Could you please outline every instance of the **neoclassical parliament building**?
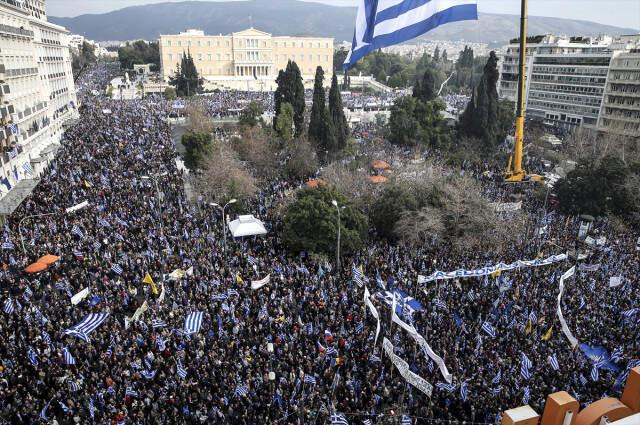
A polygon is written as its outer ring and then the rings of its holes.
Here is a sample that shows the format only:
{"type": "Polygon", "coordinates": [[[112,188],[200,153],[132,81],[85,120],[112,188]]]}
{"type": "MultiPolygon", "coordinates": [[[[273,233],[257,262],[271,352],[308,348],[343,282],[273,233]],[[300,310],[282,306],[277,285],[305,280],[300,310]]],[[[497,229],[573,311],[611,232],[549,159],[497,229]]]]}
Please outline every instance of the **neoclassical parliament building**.
{"type": "Polygon", "coordinates": [[[325,72],[325,84],[329,86],[333,73],[334,38],[274,36],[264,32],[251,28],[246,30],[226,35],[206,35],[201,30],[189,30],[176,35],[161,35],[159,40],[160,48],[162,78],[166,81],[174,74],[183,54],[190,51],[199,74],[205,79],[204,89],[272,91],[276,88],[275,80],[280,70],[285,68],[289,60],[296,61],[302,73],[305,87],[312,87],[316,68],[320,65],[325,72]]]}

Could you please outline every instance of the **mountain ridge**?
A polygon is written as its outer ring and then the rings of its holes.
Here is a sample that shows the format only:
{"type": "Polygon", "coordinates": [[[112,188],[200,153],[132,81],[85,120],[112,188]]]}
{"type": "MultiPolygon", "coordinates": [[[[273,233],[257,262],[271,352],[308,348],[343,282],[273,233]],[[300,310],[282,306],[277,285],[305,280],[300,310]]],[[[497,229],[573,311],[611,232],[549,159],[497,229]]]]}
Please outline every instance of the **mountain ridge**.
{"type": "MultiPolygon", "coordinates": [[[[251,0],[240,2],[212,2],[200,1],[174,2],[132,6],[101,14],[86,14],[73,17],[48,17],[51,22],[64,26],[71,32],[99,41],[112,40],[157,39],[160,34],[174,34],[190,28],[198,28],[209,34],[226,34],[248,28],[252,23],[255,28],[277,35],[299,35],[332,36],[338,41],[348,40],[352,38],[356,9],[352,7],[335,6],[292,0],[251,0]]],[[[519,16],[481,13],[478,21],[457,22],[441,26],[421,37],[425,39],[455,41],[481,42],[493,45],[506,44],[509,40],[518,36],[519,26],[519,16]]],[[[615,35],[637,33],[636,30],[578,20],[530,16],[529,21],[529,34],[562,34],[582,36],[604,34],[615,35]]]]}

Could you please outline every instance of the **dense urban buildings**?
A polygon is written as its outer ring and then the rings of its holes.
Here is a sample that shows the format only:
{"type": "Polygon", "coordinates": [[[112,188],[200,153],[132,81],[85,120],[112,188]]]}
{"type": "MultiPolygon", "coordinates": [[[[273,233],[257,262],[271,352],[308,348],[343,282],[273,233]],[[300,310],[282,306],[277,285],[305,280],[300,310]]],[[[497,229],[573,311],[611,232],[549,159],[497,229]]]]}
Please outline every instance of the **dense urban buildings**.
{"type": "MultiPolygon", "coordinates": [[[[581,125],[592,128],[611,129],[611,119],[603,121],[602,112],[603,100],[608,103],[604,91],[618,90],[612,88],[612,84],[617,78],[633,78],[629,84],[633,86],[634,69],[638,72],[638,61],[625,59],[617,60],[618,56],[624,58],[639,47],[640,36],[630,36],[614,39],[610,37],[587,38],[579,37],[559,37],[551,35],[530,37],[527,47],[526,88],[525,99],[528,117],[542,121],[550,125],[571,129],[581,125]]],[[[517,97],[517,81],[519,48],[516,39],[506,49],[501,62],[501,75],[498,89],[501,97],[513,100],[517,97]]],[[[620,98],[611,98],[617,104],[620,98]]],[[[623,119],[630,116],[625,112],[623,119]]],[[[629,125],[626,131],[632,131],[629,125]]]]}
{"type": "Polygon", "coordinates": [[[29,185],[54,156],[54,146],[62,139],[64,123],[78,116],[67,33],[64,28],[47,21],[44,1],[17,1],[0,1],[0,197],[4,197],[12,189],[29,185]]]}
{"type": "Polygon", "coordinates": [[[330,82],[333,71],[333,38],[276,36],[251,28],[246,30],[226,35],[206,35],[201,30],[188,30],[177,35],[160,35],[161,76],[166,82],[174,74],[183,54],[191,53],[199,73],[205,80],[205,88],[215,89],[264,90],[275,90],[275,80],[280,69],[284,69],[289,60],[295,61],[301,69],[305,86],[312,86],[315,70],[320,65],[325,71],[326,84],[330,82]]]}

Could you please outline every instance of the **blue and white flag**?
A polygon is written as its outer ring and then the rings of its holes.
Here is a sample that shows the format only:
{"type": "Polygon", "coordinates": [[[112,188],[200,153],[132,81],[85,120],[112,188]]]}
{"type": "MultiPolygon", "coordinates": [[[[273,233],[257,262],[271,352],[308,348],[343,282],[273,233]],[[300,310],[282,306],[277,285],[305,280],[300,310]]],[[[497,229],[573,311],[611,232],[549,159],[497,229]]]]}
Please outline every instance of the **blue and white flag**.
{"type": "Polygon", "coordinates": [[[39,363],[37,354],[32,347],[29,346],[27,352],[28,358],[29,360],[33,366],[37,366],[38,364],[39,363]]]}
{"type": "Polygon", "coordinates": [[[447,383],[439,382],[435,384],[436,388],[450,393],[454,391],[456,387],[456,385],[447,383]]]}
{"type": "Polygon", "coordinates": [[[156,342],[157,346],[160,351],[164,351],[166,348],[166,343],[162,337],[163,336],[158,335],[156,342]]]}
{"type": "Polygon", "coordinates": [[[501,381],[501,369],[499,369],[497,373],[493,379],[492,382],[492,384],[499,384],[501,381]]]}
{"type": "Polygon", "coordinates": [[[152,322],[152,327],[155,328],[159,328],[166,327],[167,325],[167,324],[164,320],[158,319],[153,319],[152,322]]]}
{"type": "Polygon", "coordinates": [[[531,368],[533,364],[532,363],[528,358],[525,353],[522,353],[521,372],[521,376],[526,380],[530,379],[530,375],[529,368],[531,368]]]}
{"type": "Polygon", "coordinates": [[[186,317],[184,326],[185,334],[188,335],[193,334],[199,332],[202,325],[203,317],[203,312],[192,312],[186,317]]]}
{"type": "Polygon", "coordinates": [[[422,306],[420,302],[403,291],[396,288],[393,292],[389,291],[383,291],[376,293],[376,296],[390,307],[393,303],[394,294],[396,298],[396,314],[401,315],[403,314],[403,310],[407,312],[411,317],[414,312],[422,310],[422,306]]]}
{"type": "Polygon", "coordinates": [[[402,415],[401,421],[401,425],[413,425],[412,419],[408,416],[406,415],[402,415]]]}
{"type": "Polygon", "coordinates": [[[64,360],[66,365],[75,365],[76,363],[75,359],[67,347],[65,347],[63,348],[63,352],[64,360]]]}
{"type": "Polygon", "coordinates": [[[239,383],[236,388],[234,392],[234,395],[237,396],[244,396],[248,395],[248,388],[246,385],[239,383]]]}
{"type": "Polygon", "coordinates": [[[7,240],[2,243],[1,248],[4,250],[14,250],[15,248],[14,244],[11,241],[7,240]]]}
{"type": "Polygon", "coordinates": [[[119,264],[115,263],[111,265],[111,270],[115,273],[119,275],[123,273],[123,269],[122,268],[119,264]]]}
{"type": "Polygon", "coordinates": [[[75,325],[65,330],[63,333],[67,335],[74,336],[78,337],[86,342],[90,342],[89,341],[88,335],[92,332],[104,322],[107,318],[109,314],[107,313],[89,313],[82,321],[75,325]]]}
{"type": "Polygon", "coordinates": [[[486,333],[493,338],[495,338],[496,334],[495,330],[491,325],[490,323],[485,321],[482,325],[482,330],[486,333]]]}
{"type": "Polygon", "coordinates": [[[312,385],[316,385],[316,379],[314,376],[310,375],[305,375],[303,380],[305,384],[307,383],[312,385]]]}
{"type": "Polygon", "coordinates": [[[524,390],[522,402],[523,405],[527,405],[529,403],[530,395],[530,390],[528,386],[524,388],[524,390]]]}
{"type": "Polygon", "coordinates": [[[353,264],[352,267],[352,279],[358,286],[358,287],[362,288],[364,284],[364,276],[362,272],[353,264]]]}
{"type": "Polygon", "coordinates": [[[82,231],[79,227],[78,225],[73,225],[71,232],[71,233],[77,235],[80,239],[84,238],[84,235],[82,231]]]}
{"type": "Polygon", "coordinates": [[[461,385],[460,390],[460,396],[462,400],[466,402],[468,398],[468,386],[467,382],[463,382],[461,385]]]}
{"type": "Polygon", "coordinates": [[[554,371],[558,371],[560,368],[559,363],[557,359],[555,352],[553,355],[549,356],[548,357],[548,361],[554,371]]]}
{"type": "Polygon", "coordinates": [[[12,314],[15,310],[14,303],[13,305],[13,300],[10,298],[9,298],[5,300],[3,307],[3,311],[7,314],[12,314]]]}
{"type": "Polygon", "coordinates": [[[352,47],[343,65],[345,69],[350,68],[361,58],[372,51],[407,41],[449,22],[478,19],[477,4],[476,0],[359,0],[359,4],[353,38],[352,47]]]}
{"type": "Polygon", "coordinates": [[[180,360],[178,360],[176,366],[177,374],[183,379],[185,379],[187,375],[188,372],[187,371],[183,366],[180,360]]]}
{"type": "Polygon", "coordinates": [[[331,425],[348,425],[348,422],[344,414],[340,413],[334,413],[334,414],[330,416],[331,425]]]}

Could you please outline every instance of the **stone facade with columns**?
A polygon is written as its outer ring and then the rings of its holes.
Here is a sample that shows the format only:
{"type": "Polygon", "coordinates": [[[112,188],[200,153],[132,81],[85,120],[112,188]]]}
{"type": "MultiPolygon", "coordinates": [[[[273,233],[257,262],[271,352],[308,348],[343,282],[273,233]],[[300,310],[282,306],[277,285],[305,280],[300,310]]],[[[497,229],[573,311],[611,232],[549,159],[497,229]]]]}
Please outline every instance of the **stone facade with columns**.
{"type": "Polygon", "coordinates": [[[333,74],[334,38],[274,36],[264,32],[252,28],[227,35],[205,35],[203,31],[191,30],[175,35],[160,35],[161,76],[165,82],[174,74],[183,54],[190,51],[199,74],[205,79],[205,88],[227,90],[276,90],[275,80],[280,70],[286,67],[288,60],[294,60],[298,65],[302,73],[305,86],[312,87],[316,67],[321,65],[325,72],[325,84],[329,85],[333,74]]]}

